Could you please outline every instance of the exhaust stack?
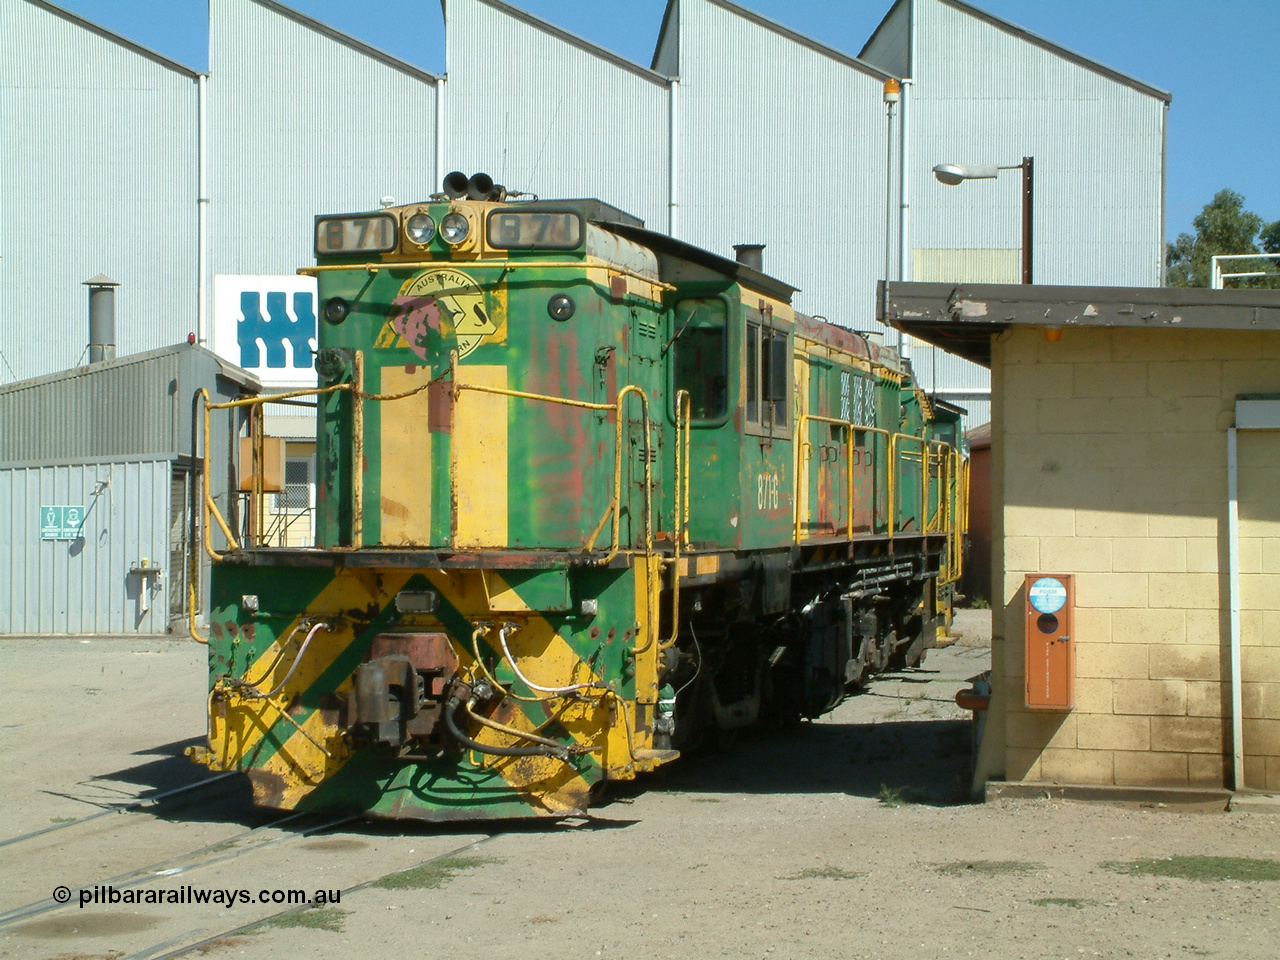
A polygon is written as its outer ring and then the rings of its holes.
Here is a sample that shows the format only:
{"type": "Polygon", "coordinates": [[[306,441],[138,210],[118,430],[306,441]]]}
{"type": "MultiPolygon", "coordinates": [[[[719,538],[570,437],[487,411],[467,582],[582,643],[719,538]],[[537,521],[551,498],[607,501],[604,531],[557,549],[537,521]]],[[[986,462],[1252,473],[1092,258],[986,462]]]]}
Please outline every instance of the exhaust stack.
{"type": "Polygon", "coordinates": [[[120,284],[104,274],[100,274],[83,283],[89,288],[89,363],[93,363],[116,359],[115,317],[115,289],[120,284]]]}
{"type": "Polygon", "coordinates": [[[765,244],[734,244],[736,261],[757,272],[763,273],[762,256],[765,244]]]}

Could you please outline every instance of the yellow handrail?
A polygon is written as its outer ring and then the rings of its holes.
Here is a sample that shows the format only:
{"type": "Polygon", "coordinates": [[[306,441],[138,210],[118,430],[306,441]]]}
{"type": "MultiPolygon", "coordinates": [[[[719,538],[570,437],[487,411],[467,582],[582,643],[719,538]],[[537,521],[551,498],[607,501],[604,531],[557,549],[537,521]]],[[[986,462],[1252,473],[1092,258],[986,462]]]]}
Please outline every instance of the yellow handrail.
{"type": "Polygon", "coordinates": [[[950,495],[952,483],[950,456],[953,448],[942,440],[930,440],[928,446],[939,449],[927,456],[927,468],[931,473],[936,458],[939,472],[939,486],[937,510],[931,512],[932,504],[926,502],[923,509],[925,533],[941,529],[944,533],[949,525],[951,512],[950,495]],[[941,520],[941,528],[935,521],[941,520]],[[944,493],[949,497],[944,500],[944,493]]]}
{"type": "MultiPolygon", "coordinates": [[[[241,545],[213,500],[210,490],[210,464],[209,447],[211,427],[210,412],[216,410],[233,409],[243,407],[258,407],[267,403],[307,396],[317,396],[337,392],[355,392],[355,385],[350,382],[327,387],[298,390],[213,403],[206,389],[202,388],[196,392],[196,397],[201,400],[203,445],[201,453],[201,474],[203,498],[202,538],[206,552],[212,560],[221,560],[224,555],[213,548],[209,536],[211,519],[216,521],[231,548],[235,550],[241,550],[241,545]]],[[[255,461],[261,457],[260,445],[252,419],[251,421],[251,447],[255,461]]],[[[255,480],[254,489],[260,501],[261,494],[258,488],[262,471],[260,464],[255,464],[255,480]]]]}
{"type": "MultiPolygon", "coordinates": [[[[617,264],[600,261],[507,261],[500,259],[469,261],[471,265],[490,268],[502,266],[505,274],[515,268],[600,270],[642,281],[662,290],[669,291],[677,290],[674,285],[617,264]]],[[[298,268],[296,274],[306,276],[317,276],[321,273],[357,270],[362,269],[371,274],[386,270],[416,270],[436,268],[450,265],[445,261],[405,261],[401,262],[372,262],[349,264],[324,264],[298,268]]]]}
{"type": "Polygon", "coordinates": [[[892,537],[895,529],[894,523],[896,500],[895,478],[897,471],[897,446],[899,439],[921,444],[922,485],[920,506],[921,532],[926,532],[924,528],[928,510],[928,470],[926,452],[928,444],[927,429],[924,437],[917,437],[911,434],[893,433],[890,439],[889,497],[891,506],[889,520],[888,536],[892,537]]]}
{"type": "MultiPolygon", "coordinates": [[[[854,500],[853,469],[853,431],[862,431],[883,435],[888,440],[891,435],[887,429],[859,424],[846,420],[801,412],[797,422],[796,465],[794,472],[796,487],[794,518],[794,539],[797,544],[802,541],[800,506],[802,492],[799,488],[801,480],[801,464],[804,458],[804,450],[813,446],[803,437],[806,421],[825,423],[841,427],[849,432],[846,455],[847,497],[847,522],[850,539],[853,534],[854,500]]],[[[891,462],[889,494],[889,508],[891,515],[893,510],[892,491],[892,459],[891,462]]],[[[876,502],[873,495],[872,504],[872,528],[874,532],[876,518],[875,513],[876,502]]],[[[892,523],[890,522],[888,535],[892,536],[892,523]]]]}
{"type": "Polygon", "coordinates": [[[484,385],[460,383],[455,379],[455,393],[467,390],[601,411],[613,410],[615,414],[615,456],[613,497],[599,523],[584,545],[585,550],[590,551],[607,521],[611,518],[611,546],[607,555],[597,562],[605,566],[614,559],[620,550],[620,529],[623,437],[626,397],[632,393],[640,397],[643,412],[645,480],[644,488],[645,540],[646,557],[653,555],[651,438],[647,396],[639,386],[629,384],[621,388],[612,404],[578,400],[484,385]]]}

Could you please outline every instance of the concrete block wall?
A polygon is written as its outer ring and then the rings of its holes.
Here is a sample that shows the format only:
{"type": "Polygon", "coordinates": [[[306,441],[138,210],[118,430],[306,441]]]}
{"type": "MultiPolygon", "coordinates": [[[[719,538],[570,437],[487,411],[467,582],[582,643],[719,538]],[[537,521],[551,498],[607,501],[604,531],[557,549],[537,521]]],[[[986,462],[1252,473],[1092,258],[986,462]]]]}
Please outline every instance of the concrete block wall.
{"type": "MultiPolygon", "coordinates": [[[[1066,329],[1059,343],[1047,342],[1041,329],[1026,327],[998,340],[993,349],[993,565],[1004,605],[996,616],[993,661],[996,694],[990,720],[1004,732],[1003,752],[984,746],[979,772],[1016,779],[1111,784],[1222,786],[1230,780],[1231,752],[1226,560],[1226,429],[1233,424],[1235,399],[1243,393],[1280,393],[1280,333],[1157,329],[1066,329]],[[1076,708],[1068,713],[1031,712],[1024,707],[1023,583],[1027,573],[1075,575],[1076,708]]],[[[1280,432],[1239,434],[1244,729],[1247,787],[1280,790],[1280,432]]]]}

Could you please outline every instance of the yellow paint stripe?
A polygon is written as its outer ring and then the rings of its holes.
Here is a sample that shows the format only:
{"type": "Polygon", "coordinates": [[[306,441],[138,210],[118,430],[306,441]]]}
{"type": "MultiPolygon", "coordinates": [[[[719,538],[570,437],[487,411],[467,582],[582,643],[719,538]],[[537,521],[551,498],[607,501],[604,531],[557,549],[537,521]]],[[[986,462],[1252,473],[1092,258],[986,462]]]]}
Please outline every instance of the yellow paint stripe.
{"type": "Polygon", "coordinates": [[[489,610],[493,612],[529,612],[531,608],[518,592],[512,588],[497,571],[482,570],[481,575],[487,598],[489,610]]]}
{"type": "MultiPolygon", "coordinates": [[[[374,572],[362,570],[342,570],[272,644],[267,647],[244,673],[263,693],[272,690],[283,681],[305,636],[301,621],[304,616],[312,618],[335,617],[344,609],[364,609],[373,604],[384,606],[402,588],[412,574],[408,572],[374,572]],[[270,671],[266,669],[277,657],[283,643],[292,636],[289,647],[270,671]]],[[[277,736],[290,732],[282,748],[299,749],[291,746],[296,739],[313,746],[272,708],[266,707],[258,700],[243,700],[232,694],[225,700],[227,716],[210,740],[224,770],[237,768],[242,758],[251,756],[269,729],[275,727],[277,736]]],[[[285,688],[274,698],[277,703],[287,702],[289,697],[308,689],[354,641],[354,633],[346,619],[339,619],[338,631],[322,629],[316,634],[285,688]]],[[[336,727],[322,725],[325,735],[311,734],[323,744],[332,733],[340,732],[336,727]]],[[[315,710],[307,722],[317,721],[321,714],[315,710]]]]}
{"type": "MultiPolygon", "coordinates": [[[[508,398],[502,395],[464,390],[457,393],[454,409],[454,421],[451,439],[454,512],[454,547],[462,549],[506,546],[508,541],[508,398]]],[[[456,367],[457,383],[506,389],[507,385],[507,367],[498,365],[465,365],[456,367]]]]}
{"type": "MultiPolygon", "coordinates": [[[[551,626],[545,618],[532,613],[526,619],[521,615],[522,627],[508,638],[508,644],[522,673],[535,683],[549,687],[601,681],[600,677],[551,626]]],[[[603,746],[603,751],[594,755],[613,776],[623,776],[632,762],[625,723],[613,697],[606,696],[586,702],[559,699],[554,702],[560,709],[557,720],[579,744],[592,747],[603,746]]],[[[454,570],[432,570],[424,573],[444,598],[471,623],[492,618],[478,571],[454,570]]],[[[461,661],[469,666],[475,664],[468,639],[467,649],[459,651],[461,661]]],[[[655,652],[653,696],[656,702],[656,656],[655,652]]],[[[635,742],[636,748],[649,745],[635,742]]],[[[496,636],[489,646],[497,645],[496,636]]]]}
{"type": "MultiPolygon", "coordinates": [[[[432,513],[431,457],[432,439],[428,421],[429,395],[426,390],[402,399],[381,404],[380,462],[385,466],[381,473],[381,544],[400,546],[429,545],[432,513]],[[404,469],[410,463],[413,469],[404,469]]],[[[383,393],[394,394],[407,392],[429,381],[432,373],[428,367],[418,366],[411,373],[403,367],[384,367],[381,371],[381,389],[383,393]]]]}

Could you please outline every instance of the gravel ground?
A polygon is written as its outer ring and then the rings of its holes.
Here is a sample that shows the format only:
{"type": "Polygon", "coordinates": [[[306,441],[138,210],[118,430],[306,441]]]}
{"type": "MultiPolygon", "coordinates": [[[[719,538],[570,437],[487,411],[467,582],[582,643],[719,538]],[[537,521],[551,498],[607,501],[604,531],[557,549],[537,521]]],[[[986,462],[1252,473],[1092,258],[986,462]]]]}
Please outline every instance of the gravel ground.
{"type": "MultiPolygon", "coordinates": [[[[152,872],[113,885],[134,891],[305,889],[343,891],[338,905],[292,915],[263,930],[218,938],[194,956],[315,958],[510,954],[546,958],[876,957],[1173,957],[1274,958],[1280,951],[1280,817],[1254,813],[1190,812],[1171,807],[1022,800],[967,804],[970,724],[951,698],[989,663],[989,613],[964,610],[955,625],[965,635],[916,669],[883,679],[824,718],[794,731],[747,736],[723,754],[688,758],[637,788],[618,792],[588,821],[448,827],[351,822],[305,836],[315,819],[282,823],[254,812],[238,777],[143,812],[103,817],[0,848],[0,915],[48,897],[57,884],[80,888],[156,863],[152,872]],[[446,855],[381,887],[350,887],[446,855]]],[[[203,650],[188,642],[0,639],[0,668],[12,680],[0,707],[2,839],[83,817],[102,805],[196,781],[203,773],[181,755],[203,732],[203,650]]],[[[78,904],[0,924],[0,955],[37,960],[156,956],[284,909],[256,904],[78,904]]]]}

